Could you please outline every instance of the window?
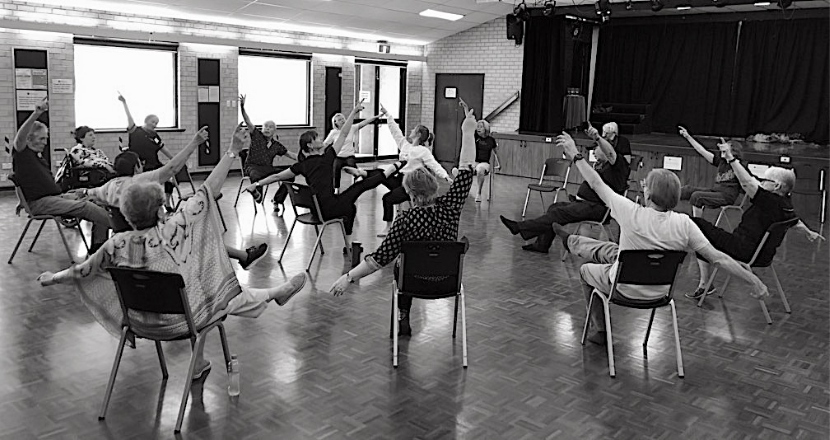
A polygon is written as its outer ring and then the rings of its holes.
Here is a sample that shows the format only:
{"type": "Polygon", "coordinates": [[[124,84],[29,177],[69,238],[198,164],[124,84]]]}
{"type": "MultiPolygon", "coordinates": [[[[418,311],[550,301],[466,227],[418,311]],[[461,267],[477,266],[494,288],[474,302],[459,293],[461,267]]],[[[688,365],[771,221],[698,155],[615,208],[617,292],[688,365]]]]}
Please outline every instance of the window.
{"type": "Polygon", "coordinates": [[[87,125],[99,130],[127,128],[127,120],[121,102],[117,99],[119,91],[126,98],[136,123],[140,126],[147,115],[154,114],[159,117],[158,128],[173,128],[178,126],[177,111],[177,45],[148,45],[99,41],[82,42],[76,39],[74,48],[75,80],[75,112],[77,125],[87,125]]]}
{"type": "MultiPolygon", "coordinates": [[[[279,126],[310,126],[310,61],[308,57],[293,58],[240,51],[238,62],[238,93],[246,95],[246,110],[253,123],[259,125],[268,120],[272,120],[279,126]]],[[[239,121],[243,121],[240,110],[239,121]]]]}

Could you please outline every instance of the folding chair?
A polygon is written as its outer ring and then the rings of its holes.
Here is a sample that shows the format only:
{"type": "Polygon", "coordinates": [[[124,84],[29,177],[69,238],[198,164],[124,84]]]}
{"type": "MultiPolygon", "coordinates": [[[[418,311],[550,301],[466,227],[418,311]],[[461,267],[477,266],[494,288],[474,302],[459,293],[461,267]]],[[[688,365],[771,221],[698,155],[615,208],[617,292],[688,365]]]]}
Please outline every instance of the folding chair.
{"type": "MultiPolygon", "coordinates": [[[[26,212],[28,219],[26,224],[8,261],[8,264],[12,264],[13,259],[21,244],[30,226],[33,221],[41,221],[39,228],[28,250],[31,253],[47,221],[51,220],[55,222],[57,229],[71,262],[75,263],[74,259],[61,226],[60,216],[50,215],[33,215],[23,194],[22,189],[17,185],[13,175],[8,178],[14,183],[15,192],[19,201],[18,214],[21,209],[26,212]]],[[[79,222],[75,222],[73,229],[77,228],[86,249],[89,251],[89,247],[87,243],[79,222]]]]}
{"type": "MultiPolygon", "coordinates": [[[[176,205],[177,209],[181,203],[187,200],[195,194],[197,190],[195,186],[191,175],[187,166],[185,165],[176,175],[174,178],[175,188],[178,194],[179,200],[176,205]],[[180,183],[188,183],[191,188],[191,194],[183,195],[180,188],[180,183]]],[[[215,201],[217,206],[217,210],[224,229],[226,232],[228,230],[219,202],[223,197],[223,193],[220,192],[215,195],[215,201]]]]}
{"type": "Polygon", "coordinates": [[[460,302],[462,343],[462,364],[464,369],[468,367],[465,295],[462,283],[463,259],[469,245],[465,238],[458,242],[443,241],[407,242],[402,243],[396,275],[396,279],[393,283],[393,296],[391,316],[391,337],[393,341],[393,367],[398,368],[398,339],[399,323],[396,317],[399,295],[406,295],[415,298],[431,300],[455,297],[455,303],[453,329],[452,337],[455,338],[460,302]]]}
{"type": "Polygon", "coordinates": [[[345,242],[347,233],[342,218],[329,219],[324,221],[318,199],[316,194],[310,186],[289,182],[284,182],[288,189],[288,194],[291,201],[295,216],[290,229],[278,261],[281,262],[295,227],[298,222],[304,224],[314,226],[317,236],[314,248],[307,265],[306,270],[308,273],[318,247],[323,255],[324,251],[321,240],[327,226],[333,224],[339,224],[345,242]],[[297,207],[307,209],[310,211],[302,214],[297,212],[297,207]],[[322,229],[318,228],[322,225],[322,229]]]}
{"type": "MultiPolygon", "coordinates": [[[[236,198],[234,205],[234,208],[236,208],[241,194],[244,183],[246,180],[250,183],[254,183],[251,179],[249,175],[246,167],[246,163],[249,151],[250,150],[243,150],[239,152],[239,156],[241,168],[242,177],[240,181],[236,198]]],[[[265,185],[262,190],[263,192],[263,204],[267,195],[268,189],[268,185],[265,185]]],[[[254,203],[255,214],[257,214],[257,210],[256,203],[254,203]]]]}
{"type": "Polygon", "coordinates": [[[613,345],[609,305],[613,303],[620,306],[639,309],[651,309],[651,314],[643,345],[644,350],[646,349],[655,314],[657,308],[669,306],[671,310],[675,341],[678,375],[681,379],[685,375],[683,365],[675,304],[672,296],[678,270],[686,256],[686,251],[644,250],[626,250],[619,253],[617,273],[609,296],[596,289],[592,291],[587,310],[581,343],[584,345],[591,319],[591,309],[596,296],[602,301],[605,321],[609,370],[610,376],[614,378],[616,374],[614,362],[613,345]],[[647,286],[666,289],[666,294],[657,298],[646,300],[629,298],[620,293],[619,288],[630,286],[647,286]]]}
{"type": "Polygon", "coordinates": [[[525,201],[521,217],[525,217],[528,202],[532,191],[538,191],[544,208],[544,199],[541,193],[550,192],[554,192],[554,204],[558,199],[558,195],[560,191],[564,191],[567,195],[567,186],[570,172],[571,162],[565,159],[557,158],[549,158],[545,160],[538,183],[529,184],[525,201]],[[562,186],[551,185],[547,182],[555,182],[562,178],[562,186]]]}
{"type": "MultiPolygon", "coordinates": [[[[775,251],[782,243],[788,230],[799,222],[799,218],[794,218],[789,220],[774,223],[767,229],[748,264],[752,268],[763,268],[768,267],[771,271],[774,280],[786,312],[791,314],[791,309],[773,265],[775,251]],[[761,260],[757,260],[760,254],[763,249],[772,249],[773,251],[770,256],[761,260]]],[[[759,302],[763,313],[768,324],[772,324],[772,320],[763,298],[759,298],[759,302]]],[[[704,289],[704,292],[708,291],[718,271],[717,265],[712,271],[704,289]]],[[[718,297],[723,298],[723,294],[731,278],[728,274],[725,281],[718,293],[718,297]]],[[[701,307],[707,295],[703,294],[698,302],[698,307],[701,307]]]]}
{"type": "Polygon", "coordinates": [[[635,194],[634,202],[639,203],[644,202],[644,194],[639,181],[639,173],[643,166],[643,160],[642,156],[636,154],[631,156],[629,178],[627,184],[630,192],[635,194]]]}
{"type": "Polygon", "coordinates": [[[154,340],[164,380],[168,379],[168,372],[160,341],[172,341],[190,339],[192,351],[174,432],[180,432],[197,358],[204,346],[205,336],[211,329],[218,327],[226,366],[230,361],[230,353],[223,323],[226,315],[199,328],[194,324],[193,315],[188,300],[183,278],[178,274],[157,272],[140,269],[118,268],[108,268],[115,285],[123,315],[121,336],[98,420],[104,420],[125,345],[127,339],[140,338],[154,340]],[[133,321],[134,312],[146,313],[184,315],[188,329],[186,333],[168,338],[159,338],[148,335],[141,325],[133,321]]]}
{"type": "MultiPolygon", "coordinates": [[[[747,203],[749,199],[742,191],[736,200],[734,204],[730,205],[721,206],[719,209],[720,211],[714,223],[715,227],[720,224],[721,220],[725,220],[727,225],[731,229],[733,228],[730,221],[729,222],[728,213],[730,211],[736,211],[742,213],[745,208],[747,203]]],[[[705,206],[703,209],[705,210],[705,206]]]]}

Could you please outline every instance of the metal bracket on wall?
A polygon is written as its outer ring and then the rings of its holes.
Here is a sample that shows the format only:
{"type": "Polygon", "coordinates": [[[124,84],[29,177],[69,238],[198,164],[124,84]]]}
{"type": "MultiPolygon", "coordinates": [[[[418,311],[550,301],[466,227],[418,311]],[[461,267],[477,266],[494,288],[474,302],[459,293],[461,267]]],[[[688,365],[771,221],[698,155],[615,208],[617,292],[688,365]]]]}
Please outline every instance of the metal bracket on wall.
{"type": "Polygon", "coordinates": [[[493,119],[509,107],[514,103],[520,99],[520,91],[517,91],[501,104],[498,106],[485,117],[482,119],[492,122],[493,119]]]}

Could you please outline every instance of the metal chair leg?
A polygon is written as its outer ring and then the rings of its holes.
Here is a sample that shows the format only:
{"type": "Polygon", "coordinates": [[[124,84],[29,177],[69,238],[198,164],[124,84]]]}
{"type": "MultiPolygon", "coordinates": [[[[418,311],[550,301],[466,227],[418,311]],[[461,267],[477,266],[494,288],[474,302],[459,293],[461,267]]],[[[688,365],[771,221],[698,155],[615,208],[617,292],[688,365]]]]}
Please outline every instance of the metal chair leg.
{"type": "Polygon", "coordinates": [[[453,330],[452,337],[456,339],[456,330],[458,317],[459,295],[456,295],[455,298],[454,313],[453,330]]]}
{"type": "Polygon", "coordinates": [[[226,368],[231,361],[231,355],[224,326],[222,323],[219,323],[217,327],[218,327],[225,361],[226,368]]]}
{"type": "Polygon", "coordinates": [[[643,344],[643,345],[644,350],[647,346],[648,341],[653,323],[654,317],[655,317],[656,309],[652,309],[650,316],[649,322],[647,328],[647,330],[643,344]]]}
{"type": "MultiPolygon", "coordinates": [[[[395,315],[395,306],[394,299],[391,304],[390,319],[390,329],[389,338],[391,339],[393,338],[393,334],[395,315]]],[[[393,290],[393,295],[396,295],[396,284],[394,280],[392,283],[393,287],[392,292],[393,290]]]]}
{"type": "Polygon", "coordinates": [[[731,276],[727,273],[724,283],[722,287],[718,293],[719,297],[722,298],[726,290],[731,279],[731,276]]]}
{"type": "Polygon", "coordinates": [[[188,370],[184,385],[183,393],[179,409],[177,421],[174,430],[175,434],[181,432],[181,427],[183,422],[183,418],[188,399],[196,362],[198,354],[202,352],[205,340],[203,332],[197,336],[195,344],[193,346],[188,370]]]}
{"type": "Polygon", "coordinates": [[[589,298],[589,302],[586,311],[586,320],[584,324],[583,332],[581,340],[581,344],[584,345],[586,338],[588,329],[590,325],[591,311],[594,299],[594,292],[592,292],[589,298]]]}
{"type": "Polygon", "coordinates": [[[81,239],[87,251],[88,253],[90,249],[90,245],[87,242],[83,230],[79,221],[76,227],[77,227],[81,239]]]}
{"type": "Polygon", "coordinates": [[[771,263],[769,267],[772,273],[774,281],[778,290],[786,312],[791,314],[791,309],[779,279],[775,270],[771,263]]]}
{"type": "Polygon", "coordinates": [[[524,218],[526,213],[527,205],[528,207],[529,198],[531,190],[529,188],[526,195],[526,197],[521,217],[524,218]]]}
{"type": "Polygon", "coordinates": [[[762,299],[757,300],[759,301],[761,308],[766,320],[768,325],[771,325],[773,322],[769,313],[768,309],[764,300],[762,299]]]}
{"type": "Polygon", "coordinates": [[[225,232],[228,230],[223,214],[221,208],[217,202],[216,204],[219,217],[222,224],[225,232]]]}
{"type": "Polygon", "coordinates": [[[488,174],[489,185],[488,202],[492,200],[493,198],[493,192],[492,194],[493,188],[493,183],[494,173],[492,172],[488,174]]]}
{"type": "Polygon", "coordinates": [[[156,350],[158,355],[159,360],[162,372],[163,379],[168,379],[168,372],[163,351],[160,341],[155,341],[156,350]]]}
{"type": "Polygon", "coordinates": [[[13,259],[21,244],[27,232],[29,227],[34,219],[29,218],[27,222],[11,255],[8,261],[8,264],[11,264],[13,259]]]}
{"type": "MultiPolygon", "coordinates": [[[[46,221],[47,220],[42,220],[40,225],[32,242],[28,250],[28,252],[32,252],[33,249],[45,225],[46,221]]],[[[60,231],[60,224],[55,217],[55,221],[58,226],[58,227],[60,231]]]]}
{"type": "Polygon", "coordinates": [[[99,420],[104,420],[114,385],[115,380],[122,356],[127,336],[128,328],[123,326],[116,355],[111,372],[101,409],[99,416],[99,420]]]}
{"type": "MultiPolygon", "coordinates": [[[[701,307],[707,295],[705,293],[710,287],[713,284],[715,276],[716,276],[718,269],[717,267],[713,267],[712,272],[705,286],[704,287],[704,294],[703,294],[698,302],[697,307],[701,307]]],[[[722,297],[722,293],[720,293],[721,298],[722,297]]]]}
{"type": "Polygon", "coordinates": [[[463,368],[467,369],[468,365],[467,337],[466,320],[466,316],[465,297],[464,288],[462,284],[461,289],[461,320],[462,342],[462,352],[463,368]]]}
{"type": "Polygon", "coordinates": [[[282,250],[280,256],[278,260],[278,263],[282,263],[281,262],[286,250],[292,234],[297,222],[296,217],[290,228],[288,236],[287,236],[282,250]]]}
{"type": "Polygon", "coordinates": [[[603,308],[606,327],[606,338],[607,350],[609,365],[609,372],[611,377],[615,377],[616,375],[614,357],[613,351],[612,330],[610,316],[610,308],[608,302],[603,295],[602,299],[601,297],[603,308]]]}
{"type": "Polygon", "coordinates": [[[669,304],[671,308],[673,329],[676,348],[677,365],[678,371],[678,376],[683,379],[685,375],[683,364],[681,346],[680,343],[679,332],[677,318],[675,303],[673,299],[672,299],[669,304]]]}
{"type": "Polygon", "coordinates": [[[394,315],[398,309],[398,293],[396,288],[393,294],[393,336],[393,368],[398,368],[398,342],[399,322],[394,315]]]}
{"type": "MultiPolygon", "coordinates": [[[[319,237],[322,234],[318,228],[318,226],[314,224],[315,232],[319,237]]],[[[323,246],[321,241],[320,243],[321,255],[324,255],[325,253],[324,247],[323,246]]],[[[325,227],[325,223],[323,226],[325,227]]]]}
{"type": "Polygon", "coordinates": [[[341,221],[337,223],[340,225],[341,231],[343,235],[344,243],[345,247],[350,248],[350,243],[348,243],[347,238],[347,234],[346,232],[344,223],[341,221]]]}
{"type": "Polygon", "coordinates": [[[238,204],[239,199],[241,194],[242,189],[245,179],[244,177],[240,180],[237,195],[234,204],[234,208],[236,208],[238,204]]]}
{"type": "MultiPolygon", "coordinates": [[[[64,233],[57,219],[55,219],[56,226],[58,229],[59,236],[60,236],[69,257],[71,262],[74,264],[74,259],[72,255],[72,252],[69,246],[64,233]]],[[[41,228],[42,228],[46,221],[41,224],[41,228]]],[[[34,241],[32,245],[34,245],[34,241]]]]}
{"type": "Polygon", "coordinates": [[[543,210],[545,210],[545,205],[546,207],[544,200],[543,194],[540,190],[539,194],[542,207],[543,210]]]}
{"type": "MultiPolygon", "coordinates": [[[[318,248],[319,246],[321,250],[321,255],[325,254],[322,249],[321,242],[322,236],[325,230],[325,224],[324,224],[321,231],[318,233],[314,248],[312,253],[309,259],[306,270],[308,272],[315,256],[318,248]]],[[[319,229],[315,224],[315,230],[319,229]]]]}

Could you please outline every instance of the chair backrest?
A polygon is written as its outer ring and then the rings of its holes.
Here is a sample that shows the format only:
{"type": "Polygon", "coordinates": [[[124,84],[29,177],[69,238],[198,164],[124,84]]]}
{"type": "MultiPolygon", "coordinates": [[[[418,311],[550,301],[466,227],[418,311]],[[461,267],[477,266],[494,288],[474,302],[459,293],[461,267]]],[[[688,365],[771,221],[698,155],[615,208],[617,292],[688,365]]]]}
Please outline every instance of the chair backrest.
{"type": "Polygon", "coordinates": [[[613,302],[631,307],[647,306],[656,302],[667,303],[671,298],[678,270],[687,255],[686,251],[659,250],[625,250],[620,252],[618,259],[618,270],[611,296],[613,302]],[[627,297],[619,292],[620,286],[648,286],[653,287],[664,286],[666,291],[665,296],[649,300],[638,300],[627,297]]]}
{"type": "Polygon", "coordinates": [[[639,170],[642,166],[642,160],[643,160],[642,156],[638,155],[631,155],[631,160],[629,164],[630,166],[630,172],[634,173],[635,172],[639,171],[639,170]]]}
{"type": "Polygon", "coordinates": [[[184,280],[180,274],[158,272],[142,269],[111,267],[107,269],[113,279],[122,309],[126,326],[131,326],[128,310],[150,313],[185,315],[189,327],[192,333],[195,333],[191,312],[184,287],[184,280]]]}
{"type": "Polygon", "coordinates": [[[16,181],[14,173],[13,173],[8,176],[8,180],[14,184],[15,193],[19,201],[20,207],[26,212],[28,216],[32,215],[29,207],[21,188],[16,181]]]}
{"type": "Polygon", "coordinates": [[[309,186],[292,182],[282,182],[282,185],[286,185],[290,199],[296,215],[298,207],[310,210],[312,214],[320,220],[322,220],[322,213],[317,196],[313,189],[309,186]]]}
{"type": "Polygon", "coordinates": [[[192,190],[195,194],[196,190],[195,186],[193,183],[192,177],[187,166],[188,165],[184,165],[176,174],[174,178],[177,184],[186,182],[190,184],[192,190]]]}
{"type": "Polygon", "coordinates": [[[408,295],[421,298],[442,298],[456,295],[460,292],[463,268],[463,258],[469,244],[462,241],[424,241],[420,242],[402,242],[399,270],[397,280],[398,290],[408,295]]]}
{"type": "Polygon", "coordinates": [[[571,166],[571,162],[565,159],[559,158],[549,158],[545,160],[539,182],[540,185],[544,183],[547,178],[553,180],[558,178],[562,180],[562,186],[565,187],[568,182],[571,166]]]}
{"type": "Polygon", "coordinates": [[[791,219],[771,224],[760,241],[752,258],[749,263],[750,266],[761,267],[766,267],[770,265],[775,255],[777,249],[783,241],[787,232],[790,228],[798,223],[800,219],[796,217],[791,219]],[[763,256],[760,254],[765,251],[763,256]]]}
{"type": "Polygon", "coordinates": [[[124,216],[118,207],[107,206],[106,209],[109,215],[113,233],[118,233],[132,230],[133,229],[124,216]]]}
{"type": "Polygon", "coordinates": [[[240,151],[238,155],[240,160],[241,166],[241,171],[243,176],[247,177],[248,173],[246,167],[247,158],[249,153],[249,152],[248,148],[244,150],[240,151]]]}

